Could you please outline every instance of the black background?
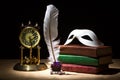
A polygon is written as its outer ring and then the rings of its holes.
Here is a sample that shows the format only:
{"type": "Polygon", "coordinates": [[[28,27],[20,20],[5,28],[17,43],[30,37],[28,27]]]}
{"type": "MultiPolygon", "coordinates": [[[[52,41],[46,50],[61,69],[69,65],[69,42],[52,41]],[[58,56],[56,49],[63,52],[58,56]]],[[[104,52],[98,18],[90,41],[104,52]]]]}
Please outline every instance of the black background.
{"type": "MultiPolygon", "coordinates": [[[[0,49],[0,58],[11,58],[11,59],[20,57],[20,44],[19,39],[20,27],[22,23],[26,24],[27,25],[29,20],[30,22],[31,20],[31,24],[34,25],[37,23],[38,23],[40,27],[40,31],[42,38],[43,36],[43,30],[42,32],[43,26],[43,21],[46,9],[46,7],[48,4],[52,4],[56,6],[59,10],[59,15],[58,19],[59,23],[58,24],[59,32],[59,36],[61,40],[61,43],[59,44],[63,44],[67,38],[69,33],[74,29],[78,28],[79,29],[86,29],[84,28],[90,29],[94,31],[98,37],[105,45],[112,46],[113,52],[113,58],[120,58],[120,55],[117,47],[113,46],[113,38],[117,43],[118,37],[112,37],[116,34],[114,34],[116,31],[117,30],[115,24],[117,18],[115,17],[118,17],[115,12],[117,8],[115,7],[113,2],[107,2],[88,1],[82,0],[84,1],[70,0],[26,0],[19,0],[13,1],[9,0],[5,0],[0,2],[0,19],[1,23],[0,30],[0,43],[1,41],[0,49]]],[[[41,52],[41,58],[45,58],[49,56],[48,52],[47,51],[46,45],[43,38],[42,39],[40,42],[40,46],[42,47],[41,52]]],[[[119,46],[118,44],[119,42],[116,44],[119,46]]]]}

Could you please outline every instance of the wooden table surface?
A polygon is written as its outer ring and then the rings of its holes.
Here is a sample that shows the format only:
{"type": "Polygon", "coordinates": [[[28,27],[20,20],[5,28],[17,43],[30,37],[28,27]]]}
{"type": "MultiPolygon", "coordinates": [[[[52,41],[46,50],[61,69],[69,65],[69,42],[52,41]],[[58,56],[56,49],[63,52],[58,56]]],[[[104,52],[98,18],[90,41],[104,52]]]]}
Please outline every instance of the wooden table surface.
{"type": "Polygon", "coordinates": [[[106,72],[99,74],[89,74],[83,73],[69,72],[65,72],[65,74],[61,75],[56,74],[52,75],[51,76],[50,71],[49,64],[46,62],[45,62],[48,67],[48,69],[40,71],[17,71],[13,69],[14,65],[20,61],[17,59],[0,59],[0,80],[120,80],[120,59],[112,59],[113,63],[109,65],[109,67],[110,69],[106,72]]]}

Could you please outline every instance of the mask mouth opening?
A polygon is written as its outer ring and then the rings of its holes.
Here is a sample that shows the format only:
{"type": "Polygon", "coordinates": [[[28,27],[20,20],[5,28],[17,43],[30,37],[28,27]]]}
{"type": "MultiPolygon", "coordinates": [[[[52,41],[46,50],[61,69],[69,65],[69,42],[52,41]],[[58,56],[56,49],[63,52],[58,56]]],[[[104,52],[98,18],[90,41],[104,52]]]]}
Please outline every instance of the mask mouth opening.
{"type": "MultiPolygon", "coordinates": [[[[74,45],[72,44],[80,45],[84,45],[80,42],[79,41],[76,37],[72,40],[72,42],[68,44],[72,45],[70,44],[74,45]]],[[[71,38],[70,37],[70,39],[71,39],[71,38]]]]}

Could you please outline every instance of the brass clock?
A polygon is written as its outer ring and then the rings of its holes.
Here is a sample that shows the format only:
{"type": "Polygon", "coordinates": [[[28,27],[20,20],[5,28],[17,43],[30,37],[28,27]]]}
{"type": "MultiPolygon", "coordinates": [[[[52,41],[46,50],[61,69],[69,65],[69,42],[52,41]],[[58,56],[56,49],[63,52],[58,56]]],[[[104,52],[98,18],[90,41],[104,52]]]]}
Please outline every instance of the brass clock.
{"type": "Polygon", "coordinates": [[[21,32],[20,31],[19,39],[22,45],[27,48],[34,48],[37,44],[38,46],[38,44],[40,40],[40,34],[36,28],[34,27],[28,26],[24,28],[23,28],[21,32]]]}
{"type": "Polygon", "coordinates": [[[21,44],[20,49],[21,54],[20,57],[21,55],[20,62],[16,64],[15,63],[14,70],[25,71],[35,71],[47,69],[47,65],[45,63],[41,63],[40,58],[40,52],[41,46],[40,48],[39,44],[41,37],[39,31],[40,28],[39,27],[37,23],[36,22],[35,26],[31,25],[31,23],[29,20],[29,24],[24,26],[24,24],[21,25],[21,29],[20,33],[19,38],[21,44]],[[34,51],[37,50],[37,54],[34,52],[32,51],[34,51]],[[23,51],[25,50],[27,49],[27,51],[23,51]]]}

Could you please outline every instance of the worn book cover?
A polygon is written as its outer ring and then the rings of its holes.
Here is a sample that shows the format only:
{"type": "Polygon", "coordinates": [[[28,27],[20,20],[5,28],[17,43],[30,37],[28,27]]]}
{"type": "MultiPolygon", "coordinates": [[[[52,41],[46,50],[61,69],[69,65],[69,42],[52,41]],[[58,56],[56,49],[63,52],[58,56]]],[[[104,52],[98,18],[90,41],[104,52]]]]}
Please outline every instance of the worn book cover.
{"type": "Polygon", "coordinates": [[[74,44],[70,44],[68,45],[59,45],[60,49],[60,54],[64,54],[68,55],[66,54],[79,55],[84,56],[95,57],[99,57],[103,56],[112,55],[112,47],[110,46],[105,46],[93,47],[81,45],[74,44]]]}
{"type": "Polygon", "coordinates": [[[112,56],[105,56],[97,58],[89,57],[85,56],[71,55],[60,54],[58,58],[59,61],[63,63],[77,64],[84,65],[89,65],[96,66],[108,64],[112,63],[112,56]]]}
{"type": "Polygon", "coordinates": [[[64,64],[63,62],[61,69],[64,71],[74,72],[83,73],[91,73],[89,74],[99,73],[108,69],[109,69],[108,66],[109,65],[104,65],[96,67],[94,66],[86,66],[73,64],[64,64]]]}

